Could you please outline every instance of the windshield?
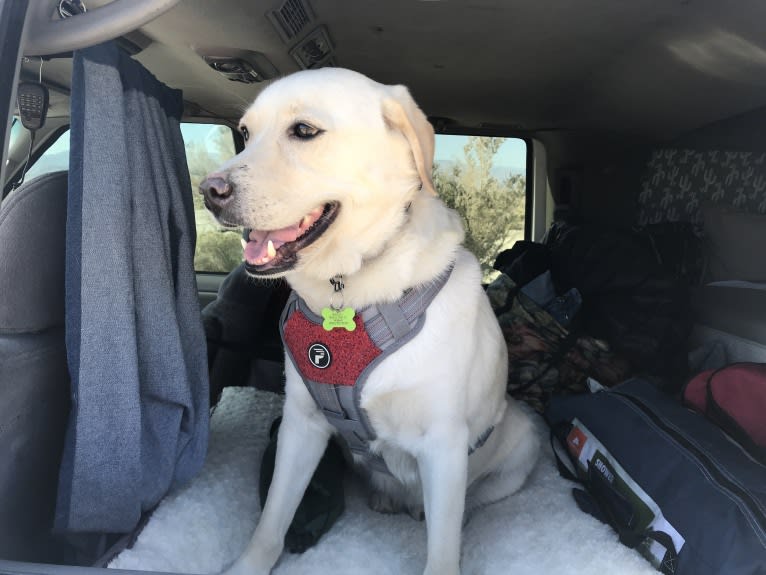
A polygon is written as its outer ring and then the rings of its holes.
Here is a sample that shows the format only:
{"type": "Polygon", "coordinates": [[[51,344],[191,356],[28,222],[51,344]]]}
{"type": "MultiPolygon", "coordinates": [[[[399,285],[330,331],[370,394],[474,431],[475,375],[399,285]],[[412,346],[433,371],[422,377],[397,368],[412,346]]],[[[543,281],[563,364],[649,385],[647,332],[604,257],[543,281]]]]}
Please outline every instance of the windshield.
{"type": "MultiPolygon", "coordinates": [[[[23,127],[20,122],[18,117],[14,116],[12,120],[10,132],[8,148],[6,151],[7,152],[13,149],[14,145],[22,131],[23,127]]],[[[8,154],[6,154],[6,165],[8,164],[10,159],[8,154]]]]}
{"type": "Polygon", "coordinates": [[[15,142],[21,133],[23,129],[18,117],[14,116],[12,120],[9,142],[9,149],[13,148],[15,142]]]}

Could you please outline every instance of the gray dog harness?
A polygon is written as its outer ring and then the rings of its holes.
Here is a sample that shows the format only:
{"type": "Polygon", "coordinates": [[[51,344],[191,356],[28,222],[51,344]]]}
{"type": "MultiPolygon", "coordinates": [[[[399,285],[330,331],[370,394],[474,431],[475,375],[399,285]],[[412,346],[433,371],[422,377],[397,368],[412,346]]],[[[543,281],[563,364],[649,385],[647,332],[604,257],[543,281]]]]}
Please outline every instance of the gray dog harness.
{"type": "Polygon", "coordinates": [[[407,290],[399,300],[392,303],[372,305],[356,313],[354,320],[356,327],[352,332],[339,327],[328,331],[322,327],[323,319],[312,312],[301,298],[293,291],[281,317],[280,328],[285,348],[318,406],[343,440],[351,454],[363,458],[372,469],[390,473],[381,456],[371,453],[368,445],[377,437],[368,418],[360,404],[360,398],[369,375],[381,361],[412,339],[423,327],[427,308],[445,284],[451,273],[452,267],[433,282],[407,290]]]}
{"type": "MultiPolygon", "coordinates": [[[[369,375],[381,361],[412,339],[423,327],[427,308],[448,280],[452,267],[433,282],[407,290],[399,300],[392,303],[372,305],[356,313],[354,320],[356,327],[351,332],[341,328],[324,330],[323,319],[311,311],[302,299],[293,291],[281,316],[280,329],[285,348],[313,398],[328,420],[336,429],[351,455],[361,458],[367,466],[379,471],[390,473],[382,457],[371,452],[369,444],[377,437],[368,418],[360,403],[360,398],[369,375]]],[[[491,434],[491,427],[472,446],[470,452],[480,447],[491,434]]]]}

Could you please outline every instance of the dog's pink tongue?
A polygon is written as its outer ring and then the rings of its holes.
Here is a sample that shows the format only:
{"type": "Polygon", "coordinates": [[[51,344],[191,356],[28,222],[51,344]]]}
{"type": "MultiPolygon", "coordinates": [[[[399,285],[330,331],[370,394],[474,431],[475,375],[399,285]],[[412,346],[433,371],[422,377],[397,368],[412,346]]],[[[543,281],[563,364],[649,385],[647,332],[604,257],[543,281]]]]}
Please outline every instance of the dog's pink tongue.
{"type": "Polygon", "coordinates": [[[245,246],[244,255],[248,263],[257,265],[267,263],[275,256],[275,252],[279,247],[288,242],[293,241],[299,237],[302,232],[299,226],[295,225],[290,227],[268,232],[258,231],[251,232],[249,236],[249,240],[245,246]],[[271,241],[272,248],[268,247],[271,241]]]}
{"type": "Polygon", "coordinates": [[[322,209],[318,208],[306,216],[298,223],[278,230],[268,231],[261,231],[255,230],[251,231],[244,249],[244,258],[250,265],[263,265],[272,260],[276,255],[276,250],[286,243],[294,241],[300,237],[322,214],[322,209]]]}

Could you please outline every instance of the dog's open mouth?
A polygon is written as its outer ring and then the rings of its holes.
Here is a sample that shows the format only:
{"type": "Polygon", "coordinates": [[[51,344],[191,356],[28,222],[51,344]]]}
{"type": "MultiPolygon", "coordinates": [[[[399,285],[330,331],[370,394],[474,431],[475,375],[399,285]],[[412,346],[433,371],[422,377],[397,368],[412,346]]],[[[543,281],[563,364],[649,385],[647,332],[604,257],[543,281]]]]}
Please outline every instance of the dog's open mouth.
{"type": "Polygon", "coordinates": [[[340,208],[339,203],[332,202],[316,208],[307,214],[297,223],[281,229],[266,231],[245,229],[244,234],[245,245],[244,250],[245,267],[247,271],[255,275],[271,275],[288,270],[294,266],[297,261],[297,253],[314,242],[323,234],[336,218],[340,208]]]}

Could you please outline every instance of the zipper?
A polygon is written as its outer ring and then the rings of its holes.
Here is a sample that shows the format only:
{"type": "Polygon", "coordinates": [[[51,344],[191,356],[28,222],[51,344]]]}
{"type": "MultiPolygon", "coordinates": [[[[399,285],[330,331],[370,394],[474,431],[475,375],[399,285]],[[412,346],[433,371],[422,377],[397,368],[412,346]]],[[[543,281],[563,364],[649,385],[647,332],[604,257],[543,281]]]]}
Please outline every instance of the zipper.
{"type": "Polygon", "coordinates": [[[669,437],[679,446],[693,456],[697,463],[701,465],[703,470],[708,477],[720,490],[725,492],[730,498],[737,502],[740,509],[746,516],[762,544],[766,547],[766,514],[761,511],[757,502],[749,492],[735,481],[729,478],[708,455],[680,432],[668,424],[640,399],[626,393],[612,390],[610,393],[623,399],[636,408],[652,423],[669,437]]]}

